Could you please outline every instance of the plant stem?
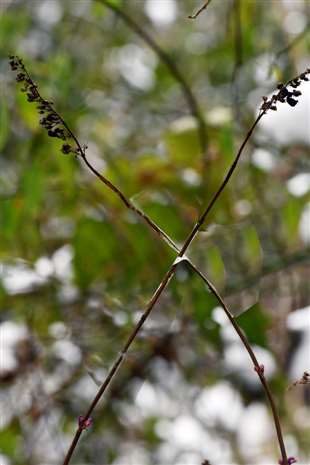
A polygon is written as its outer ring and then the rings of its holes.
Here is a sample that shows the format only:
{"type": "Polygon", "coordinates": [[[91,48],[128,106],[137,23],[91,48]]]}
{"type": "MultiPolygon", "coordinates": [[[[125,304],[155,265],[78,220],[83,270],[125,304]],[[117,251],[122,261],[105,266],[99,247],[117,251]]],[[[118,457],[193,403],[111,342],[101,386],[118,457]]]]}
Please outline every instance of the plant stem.
{"type": "MultiPolygon", "coordinates": [[[[180,260],[185,254],[198,232],[200,227],[204,222],[222,192],[229,181],[235,170],[242,153],[256,126],[265,112],[261,112],[253,124],[240,147],[234,160],[223,181],[211,200],[203,213],[185,241],[183,247],[179,250],[177,258],[165,274],[159,286],[148,303],[138,323],[129,336],[120,354],[114,363],[106,378],[83,418],[87,420],[96,406],[117,372],[129,348],[146,320],[150,314],[155,304],[159,299],[166,286],[174,274],[180,260]]],[[[248,342],[216,290],[212,284],[210,288],[221,304],[224,305],[230,320],[246,348],[252,359],[254,366],[260,367],[253,352],[250,347],[248,342]]],[[[286,454],[280,425],[273,400],[269,390],[268,398],[271,403],[273,414],[275,411],[275,422],[281,451],[283,460],[286,460],[286,454]]],[[[76,432],[63,464],[68,465],[81,435],[82,429],[79,427],[76,432]]],[[[206,277],[194,266],[189,262],[195,271],[210,285],[206,277]]],[[[101,175],[92,168],[92,172],[101,179],[101,175]]],[[[102,180],[106,185],[110,186],[111,182],[102,180]]],[[[85,162],[85,155],[82,149],[83,158],[85,162]]],[[[75,137],[74,138],[80,148],[81,147],[75,137]]],[[[89,161],[87,165],[91,170],[89,161]]],[[[115,187],[111,190],[115,191],[115,187]]]]}
{"type": "MultiPolygon", "coordinates": [[[[108,373],[103,383],[97,393],[83,418],[85,422],[89,418],[102,396],[117,373],[131,345],[135,339],[139,331],[150,314],[152,310],[174,274],[178,263],[174,263],[165,274],[160,284],[149,301],[140,319],[128,338],[117,358],[108,373]]],[[[82,433],[82,429],[80,426],[76,432],[66,456],[63,465],[68,465],[82,433]]]]}
{"type": "Polygon", "coordinates": [[[264,389],[270,405],[272,412],[277,435],[279,445],[281,452],[283,463],[283,465],[287,465],[287,455],[282,433],[280,421],[276,406],[270,389],[263,372],[262,371],[259,363],[245,335],[232,314],[229,310],[226,304],[220,294],[215,287],[203,273],[190,262],[188,262],[189,266],[196,272],[207,285],[211,292],[216,298],[222,307],[231,324],[238,335],[242,343],[249,355],[253,363],[262,385],[264,389]]]}
{"type": "Polygon", "coordinates": [[[179,69],[175,62],[171,58],[158,44],[149,34],[145,29],[144,29],[119,7],[107,0],[95,0],[113,11],[138,35],[145,41],[156,54],[160,60],[164,63],[176,81],[180,84],[182,91],[190,109],[191,113],[198,123],[198,132],[200,144],[200,150],[204,156],[207,148],[207,138],[206,125],[202,115],[196,98],[193,93],[191,87],[184,76],[179,69]]]}
{"type": "MultiPolygon", "coordinates": [[[[208,279],[185,255],[190,245],[198,233],[199,229],[206,219],[234,172],[243,151],[255,128],[262,117],[270,107],[274,99],[270,99],[269,103],[265,104],[264,110],[261,111],[248,132],[237,153],[234,160],[221,184],[190,233],[184,243],[180,250],[167,234],[163,231],[146,215],[135,207],[117,187],[97,171],[86,158],[85,151],[82,147],[77,138],[60,115],[54,110],[50,102],[45,101],[50,112],[55,114],[77,146],[75,153],[79,154],[87,166],[93,173],[102,182],[114,192],[118,195],[127,208],[131,209],[143,219],[160,237],[171,245],[178,253],[177,257],[163,277],[158,287],[149,301],[141,317],[127,339],[120,353],[111,368],[84,416],[78,427],[68,451],[64,460],[63,465],[68,465],[75,449],[81,436],[85,423],[89,418],[99,401],[117,373],[131,345],[173,276],[180,261],[186,260],[194,271],[199,275],[208,286],[221,305],[249,355],[267,396],[272,412],[282,457],[282,461],[283,465],[288,465],[288,461],[279,418],[273,397],[264,375],[264,371],[259,364],[253,351],[244,334],[213,284],[208,279]]],[[[29,75],[21,61],[19,60],[23,70],[34,87],[37,89],[29,75]]],[[[37,97],[40,101],[44,101],[38,90],[36,90],[37,97]]]]}

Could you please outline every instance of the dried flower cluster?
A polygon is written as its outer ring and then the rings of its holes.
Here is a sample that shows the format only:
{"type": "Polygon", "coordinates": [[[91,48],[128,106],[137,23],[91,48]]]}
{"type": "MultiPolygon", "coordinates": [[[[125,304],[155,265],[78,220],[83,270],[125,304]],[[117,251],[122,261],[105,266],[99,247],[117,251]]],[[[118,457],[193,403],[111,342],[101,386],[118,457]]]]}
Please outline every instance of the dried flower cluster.
{"type": "Polygon", "coordinates": [[[23,84],[21,91],[26,93],[28,101],[38,103],[37,107],[38,113],[42,116],[39,121],[41,126],[47,130],[48,135],[62,140],[65,142],[62,146],[62,153],[66,154],[73,153],[76,155],[81,155],[81,149],[79,146],[75,147],[72,146],[72,134],[71,132],[57,112],[52,108],[53,102],[43,99],[39,93],[38,88],[29,75],[23,63],[22,59],[16,56],[9,56],[9,62],[12,70],[17,72],[16,81],[23,84]]]}
{"type": "Polygon", "coordinates": [[[301,385],[310,384],[310,373],[306,371],[305,370],[302,377],[293,383],[288,387],[288,390],[293,389],[291,388],[298,386],[296,385],[301,385]]]}
{"type": "Polygon", "coordinates": [[[270,109],[277,112],[277,103],[287,103],[293,107],[297,105],[298,101],[298,97],[302,95],[301,91],[296,90],[300,85],[302,81],[309,81],[310,67],[304,72],[297,77],[289,81],[287,84],[279,83],[277,87],[278,92],[272,95],[269,100],[266,96],[262,96],[263,102],[259,110],[266,112],[270,109]],[[292,87],[292,90],[287,89],[292,87]]]}

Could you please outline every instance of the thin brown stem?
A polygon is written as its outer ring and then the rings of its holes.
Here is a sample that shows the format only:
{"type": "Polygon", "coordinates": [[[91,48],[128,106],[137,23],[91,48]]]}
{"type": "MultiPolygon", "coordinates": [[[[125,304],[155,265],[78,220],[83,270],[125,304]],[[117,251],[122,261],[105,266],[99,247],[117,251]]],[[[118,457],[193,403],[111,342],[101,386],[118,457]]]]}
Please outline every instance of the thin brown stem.
{"type": "MultiPolygon", "coordinates": [[[[70,129],[62,118],[53,108],[51,103],[42,99],[36,86],[31,79],[20,59],[12,58],[12,65],[13,69],[21,68],[33,88],[30,93],[31,100],[43,103],[50,113],[57,116],[56,120],[61,122],[68,134],[74,141],[78,149],[73,152],[80,156],[92,172],[106,185],[117,194],[124,204],[145,220],[160,237],[170,243],[178,253],[177,257],[163,277],[158,287],[149,301],[139,321],[130,334],[119,355],[110,370],[105,380],[98,391],[90,406],[78,427],[64,461],[62,465],[68,465],[80,438],[87,421],[104,393],[112,381],[119,369],[131,345],[173,276],[178,264],[182,259],[208,215],[230,179],[236,168],[242,153],[255,128],[262,117],[274,104],[281,96],[282,83],[278,95],[273,95],[269,102],[266,97],[260,112],[241,145],[233,162],[221,184],[185,241],[183,246],[180,250],[168,236],[140,210],[136,209],[121,191],[97,171],[86,158],[85,152],[74,133],[70,129]]],[[[282,457],[282,465],[288,465],[288,461],[279,419],[274,400],[264,375],[264,370],[258,362],[254,353],[241,329],[213,284],[186,257],[182,260],[187,260],[192,268],[206,283],[223,308],[249,355],[266,393],[272,411],[282,457]]],[[[300,75],[307,80],[306,75],[310,73],[310,69],[300,75]]],[[[296,83],[300,78],[296,78],[285,84],[296,83]]]]}
{"type": "Polygon", "coordinates": [[[196,19],[208,6],[211,2],[213,0],[207,0],[197,11],[194,15],[189,15],[188,18],[191,19],[196,19]]]}
{"type": "Polygon", "coordinates": [[[242,144],[241,145],[233,162],[222,183],[219,188],[215,193],[207,206],[190,233],[181,250],[179,256],[183,256],[190,245],[196,236],[201,226],[202,226],[211,210],[227,184],[235,170],[244,148],[251,136],[255,128],[262,117],[264,113],[262,111],[257,118],[248,132],[242,144]]]}
{"type": "MultiPolygon", "coordinates": [[[[90,416],[104,393],[117,373],[130,347],[144,323],[150,314],[175,272],[177,265],[175,261],[166,273],[158,287],[149,301],[140,319],[129,336],[117,358],[107,375],[103,383],[98,391],[86,413],[82,418],[85,422],[90,416]]],[[[68,465],[82,433],[82,429],[80,426],[76,432],[66,456],[63,465],[68,465]]]]}
{"type": "Polygon", "coordinates": [[[183,74],[179,69],[175,62],[171,58],[158,44],[149,34],[149,33],[137,23],[126,13],[123,10],[107,0],[95,0],[113,11],[138,35],[143,39],[156,54],[160,60],[164,63],[173,77],[180,85],[185,99],[190,109],[191,113],[196,120],[198,125],[198,131],[201,153],[204,155],[206,151],[208,141],[207,138],[206,125],[197,101],[189,84],[183,74]]]}
{"type": "MultiPolygon", "coordinates": [[[[82,146],[77,138],[60,114],[54,110],[54,108],[50,105],[51,110],[57,115],[62,124],[66,129],[71,138],[73,139],[77,147],[79,156],[94,175],[112,191],[118,196],[124,205],[135,213],[147,223],[156,233],[160,237],[176,251],[178,251],[178,247],[168,235],[148,216],[142,211],[136,207],[134,205],[118,187],[97,171],[89,161],[86,156],[86,151],[82,146]]],[[[38,90],[38,94],[43,101],[42,97],[38,90]]],[[[29,73],[25,70],[25,71],[30,79],[29,73]]]]}
{"type": "Polygon", "coordinates": [[[245,335],[239,326],[220,294],[216,288],[202,272],[190,262],[188,262],[189,266],[196,272],[207,285],[211,292],[216,298],[224,310],[225,313],[249,355],[254,365],[257,374],[265,391],[268,400],[272,411],[275,426],[279,445],[280,447],[283,463],[283,464],[287,464],[287,455],[282,432],[281,427],[279,416],[277,410],[272,394],[260,365],[245,335]]]}
{"type": "MultiPolygon", "coordinates": [[[[152,310],[155,304],[159,299],[161,294],[174,274],[178,263],[177,259],[169,268],[156,291],[146,307],[138,323],[131,333],[122,351],[116,360],[88,410],[85,416],[83,417],[85,421],[87,420],[98,403],[106,389],[112,381],[122,362],[124,357],[133,341],[152,310]]],[[[216,201],[227,184],[235,169],[245,146],[258,122],[264,113],[261,113],[252,126],[241,146],[235,158],[235,159],[222,183],[204,212],[190,233],[183,246],[178,253],[178,259],[182,258],[185,254],[192,241],[196,235],[200,227],[203,223],[210,212],[216,201]]],[[[63,465],[68,465],[81,435],[81,428],[79,427],[76,432],[63,465]]],[[[245,337],[238,328],[248,347],[249,345],[245,337]]],[[[253,353],[254,356],[253,363],[259,365],[253,353]]],[[[199,272],[200,277],[203,274],[199,272]]]]}

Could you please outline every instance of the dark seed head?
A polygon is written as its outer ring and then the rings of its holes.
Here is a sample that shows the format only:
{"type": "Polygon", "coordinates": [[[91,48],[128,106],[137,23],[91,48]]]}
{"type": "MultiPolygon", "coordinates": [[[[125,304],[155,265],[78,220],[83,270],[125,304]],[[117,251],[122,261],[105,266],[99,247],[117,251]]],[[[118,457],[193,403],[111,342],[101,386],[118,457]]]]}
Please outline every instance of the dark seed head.
{"type": "Polygon", "coordinates": [[[72,150],[72,149],[71,145],[67,144],[63,144],[61,151],[62,149],[62,153],[67,154],[71,152],[72,150]]]}
{"type": "Polygon", "coordinates": [[[293,107],[297,105],[298,101],[292,98],[293,97],[288,97],[287,99],[287,103],[291,106],[293,107]]]}

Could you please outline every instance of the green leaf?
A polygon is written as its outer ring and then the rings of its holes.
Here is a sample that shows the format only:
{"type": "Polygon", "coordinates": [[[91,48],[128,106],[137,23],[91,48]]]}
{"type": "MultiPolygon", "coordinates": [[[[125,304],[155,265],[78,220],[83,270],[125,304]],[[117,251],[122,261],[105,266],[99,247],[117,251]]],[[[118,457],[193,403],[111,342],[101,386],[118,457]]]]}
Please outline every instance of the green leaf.
{"type": "Polygon", "coordinates": [[[191,280],[191,286],[189,289],[190,299],[192,303],[193,318],[198,325],[200,331],[205,338],[219,349],[220,339],[220,326],[212,318],[212,312],[214,308],[218,306],[218,302],[214,295],[210,293],[209,288],[197,276],[193,276],[191,280]]]}
{"type": "Polygon", "coordinates": [[[248,339],[251,344],[256,344],[263,347],[268,348],[267,331],[271,323],[271,319],[265,312],[258,303],[251,307],[245,312],[236,318],[239,325],[245,333],[248,339]]]}
{"type": "Polygon", "coordinates": [[[40,161],[31,161],[31,167],[24,171],[23,176],[21,180],[21,190],[23,197],[23,211],[30,214],[35,214],[39,211],[44,187],[44,174],[41,165],[40,161]]]}
{"type": "Polygon", "coordinates": [[[28,129],[32,130],[30,131],[38,130],[39,126],[38,120],[39,120],[36,108],[36,105],[27,101],[26,94],[21,92],[19,87],[17,90],[16,98],[19,112],[24,122],[28,129]]]}
{"type": "Polygon", "coordinates": [[[188,165],[193,162],[191,161],[200,155],[200,147],[196,125],[195,121],[190,116],[185,119],[175,121],[173,128],[168,133],[166,137],[166,142],[167,150],[172,160],[180,165],[188,165]]]}
{"type": "Polygon", "coordinates": [[[286,204],[283,206],[282,211],[283,225],[286,236],[290,244],[298,243],[299,239],[298,230],[299,232],[300,214],[301,216],[303,206],[301,201],[292,196],[290,196],[286,204]]]}
{"type": "Polygon", "coordinates": [[[0,225],[1,233],[2,237],[9,239],[13,237],[15,233],[17,227],[22,205],[20,199],[16,197],[8,199],[1,201],[0,216],[0,225]]]}
{"type": "Polygon", "coordinates": [[[20,444],[20,440],[21,438],[17,433],[17,429],[19,430],[15,421],[14,424],[11,424],[9,429],[5,429],[1,431],[0,440],[0,453],[3,454],[10,456],[8,457],[13,457],[20,444]]]}
{"type": "Polygon", "coordinates": [[[81,288],[87,288],[99,275],[108,278],[115,268],[112,263],[121,255],[120,248],[120,241],[116,238],[113,228],[110,224],[102,222],[89,218],[84,218],[77,224],[75,236],[73,240],[74,252],[74,263],[75,277],[78,284],[81,288]]]}
{"type": "Polygon", "coordinates": [[[225,126],[220,130],[218,138],[219,138],[219,144],[220,152],[224,154],[226,159],[230,160],[233,158],[234,154],[234,136],[233,129],[230,125],[226,125],[228,126],[225,126]]]}
{"type": "Polygon", "coordinates": [[[9,132],[9,114],[7,105],[5,97],[3,95],[2,101],[0,107],[0,152],[5,146],[8,138],[9,132]]]}
{"type": "Polygon", "coordinates": [[[253,225],[248,225],[243,227],[242,232],[244,244],[244,250],[245,258],[247,262],[250,269],[257,269],[261,265],[262,259],[262,251],[259,238],[256,230],[253,225]]]}
{"type": "Polygon", "coordinates": [[[208,263],[208,268],[210,275],[211,280],[220,285],[220,286],[224,284],[225,276],[225,267],[218,247],[209,244],[206,251],[206,255],[208,263]]]}

